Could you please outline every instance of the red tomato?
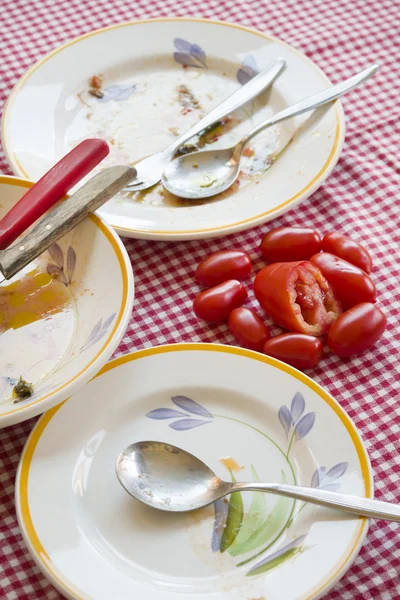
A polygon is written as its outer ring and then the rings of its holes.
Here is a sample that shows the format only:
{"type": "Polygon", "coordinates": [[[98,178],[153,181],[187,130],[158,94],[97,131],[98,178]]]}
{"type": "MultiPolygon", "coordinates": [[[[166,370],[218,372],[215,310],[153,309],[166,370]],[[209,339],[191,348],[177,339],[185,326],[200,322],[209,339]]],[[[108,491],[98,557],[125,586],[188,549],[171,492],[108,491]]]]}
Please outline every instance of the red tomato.
{"type": "Polygon", "coordinates": [[[211,287],[230,279],[242,280],[248,277],[252,269],[252,265],[250,257],[246,252],[233,250],[219,251],[212,254],[202,261],[198,266],[195,275],[196,280],[200,283],[206,286],[211,287]]]}
{"type": "Polygon", "coordinates": [[[310,261],[318,267],[324,276],[331,285],[336,296],[342,303],[345,309],[349,308],[361,302],[375,302],[376,298],[376,289],[372,280],[365,272],[354,265],[330,253],[323,252],[313,256],[310,261]]]}
{"type": "Polygon", "coordinates": [[[260,246],[261,252],[265,260],[269,262],[283,262],[301,260],[307,260],[314,254],[321,250],[321,238],[319,233],[310,228],[292,227],[281,227],[269,231],[264,237],[260,246]]]}
{"type": "Polygon", "coordinates": [[[297,261],[271,264],[265,267],[257,274],[254,284],[255,295],[261,306],[271,317],[277,323],[288,330],[317,336],[326,333],[332,323],[341,312],[340,304],[336,299],[329,284],[316,266],[307,261],[297,261]]]}
{"type": "Polygon", "coordinates": [[[247,298],[247,292],[243,285],[238,280],[229,280],[216,286],[199,293],[196,297],[193,303],[193,308],[195,313],[198,318],[211,322],[225,320],[233,309],[243,304],[247,298]]]}
{"type": "Polygon", "coordinates": [[[246,348],[257,351],[261,351],[265,343],[270,337],[269,332],[266,326],[256,313],[250,309],[241,307],[239,308],[235,308],[230,314],[228,320],[228,327],[240,345],[246,348]]]}
{"type": "Polygon", "coordinates": [[[312,336],[298,333],[287,333],[273,337],[266,342],[263,349],[264,354],[266,354],[282,361],[300,370],[314,368],[319,362],[322,356],[323,350],[323,345],[320,339],[312,336]]]}
{"type": "Polygon", "coordinates": [[[355,265],[367,273],[370,273],[372,269],[372,261],[371,257],[366,249],[358,243],[354,241],[347,236],[334,232],[324,235],[322,242],[322,250],[337,256],[355,265]]]}
{"type": "Polygon", "coordinates": [[[373,304],[369,303],[359,303],[338,317],[331,327],[328,334],[328,344],[330,349],[336,354],[342,357],[346,357],[363,352],[368,349],[376,343],[382,335],[386,327],[387,321],[385,316],[381,310],[373,304]]]}

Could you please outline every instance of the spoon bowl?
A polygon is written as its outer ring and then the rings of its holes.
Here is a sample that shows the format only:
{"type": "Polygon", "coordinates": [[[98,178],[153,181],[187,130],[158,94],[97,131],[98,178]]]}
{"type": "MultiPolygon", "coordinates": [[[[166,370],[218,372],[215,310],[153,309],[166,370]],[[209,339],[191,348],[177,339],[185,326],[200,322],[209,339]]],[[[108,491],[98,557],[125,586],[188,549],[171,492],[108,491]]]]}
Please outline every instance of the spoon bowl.
{"type": "Polygon", "coordinates": [[[226,493],[230,486],[221,480],[201,461],[189,453],[179,448],[162,442],[145,441],[130,445],[119,454],[116,463],[116,470],[119,481],[128,493],[145,504],[161,510],[177,512],[194,510],[209,504],[226,493]]]}
{"type": "Polygon", "coordinates": [[[223,192],[231,186],[238,176],[240,168],[240,155],[237,161],[232,148],[222,149],[197,152],[183,156],[171,161],[164,171],[162,178],[164,186],[175,195],[191,199],[204,199],[223,192]]]}

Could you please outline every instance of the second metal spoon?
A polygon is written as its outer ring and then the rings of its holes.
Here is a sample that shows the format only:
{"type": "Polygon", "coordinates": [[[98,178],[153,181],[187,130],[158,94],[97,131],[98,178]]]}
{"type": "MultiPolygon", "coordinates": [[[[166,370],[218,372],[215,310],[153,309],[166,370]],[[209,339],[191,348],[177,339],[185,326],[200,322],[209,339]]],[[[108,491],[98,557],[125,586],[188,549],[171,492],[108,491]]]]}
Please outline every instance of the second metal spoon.
{"type": "Polygon", "coordinates": [[[244,148],[251,139],[265,129],[287,119],[334,101],[363,82],[376,72],[378,65],[372,65],[358,74],[341,83],[300,101],[294,105],[290,106],[254,128],[232,148],[195,152],[172,160],[163,172],[162,183],[168,191],[177,196],[192,199],[200,199],[210,197],[222,192],[231,186],[238,177],[240,169],[240,161],[244,148]]]}
{"type": "Polygon", "coordinates": [[[292,498],[361,516],[394,521],[400,521],[400,506],[376,500],[325,490],[278,483],[232,483],[221,480],[206,464],[188,452],[175,446],[161,442],[145,441],[131,444],[119,454],[116,463],[117,478],[128,493],[145,504],[162,511],[181,512],[191,511],[206,506],[227,495],[237,491],[259,491],[292,498]]]}

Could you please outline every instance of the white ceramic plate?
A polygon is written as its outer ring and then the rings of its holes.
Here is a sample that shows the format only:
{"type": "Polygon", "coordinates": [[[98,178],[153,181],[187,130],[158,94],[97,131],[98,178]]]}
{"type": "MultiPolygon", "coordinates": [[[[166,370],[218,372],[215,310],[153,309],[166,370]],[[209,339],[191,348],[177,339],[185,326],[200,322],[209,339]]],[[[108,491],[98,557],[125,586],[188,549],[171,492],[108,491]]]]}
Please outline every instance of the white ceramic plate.
{"type": "MultiPolygon", "coordinates": [[[[89,381],[107,361],[117,347],[130,319],[134,295],[133,275],[129,258],[123,245],[113,230],[98,216],[92,215],[12,279],[0,284],[0,428],[28,419],[60,403],[89,381]],[[33,396],[18,402],[13,396],[13,388],[20,376],[33,386],[33,396]]],[[[33,183],[12,177],[2,176],[0,180],[0,218],[15,204],[33,183]]]]}
{"type": "MultiPolygon", "coordinates": [[[[269,357],[238,348],[206,344],[178,344],[139,351],[106,364],[99,376],[64,404],[43,416],[32,433],[21,458],[16,487],[16,503],[19,523],[30,552],[46,576],[67,598],[101,600],[143,598],[150,600],[174,600],[183,593],[188,599],[243,600],[285,600],[318,598],[343,575],[358,552],[367,531],[367,521],[282,498],[254,493],[242,494],[244,516],[242,522],[229,514],[224,526],[228,504],[221,501],[216,511],[219,524],[216,528],[212,506],[195,513],[175,514],[157,512],[131,498],[120,485],[115,475],[115,459],[122,448],[135,441],[151,439],[175,444],[199,456],[223,478],[229,478],[228,463],[238,480],[290,481],[371,497],[373,484],[367,454],[353,423],[332,397],[305,375],[269,357]]],[[[242,512],[236,504],[236,517],[242,512]]]]}
{"type": "MultiPolygon", "coordinates": [[[[111,144],[111,154],[101,165],[132,163],[169,145],[179,132],[184,132],[204,114],[253,75],[279,56],[286,58],[287,69],[274,85],[271,91],[236,113],[230,126],[235,126],[215,142],[215,147],[225,147],[236,141],[253,125],[304,97],[326,88],[330,81],[304,54],[277,39],[233,24],[196,19],[158,19],[120,24],[86,34],[53,51],[30,69],[14,88],[5,109],[2,126],[3,145],[11,166],[17,174],[36,180],[73,146],[86,137],[99,135],[111,144]],[[96,98],[88,92],[92,75],[102,75],[103,98],[96,98]],[[188,94],[179,95],[178,86],[185,86],[195,98],[194,105],[188,94]]],[[[344,118],[340,102],[333,106],[283,123],[261,134],[250,148],[256,151],[255,157],[245,158],[239,184],[221,197],[193,203],[163,194],[161,184],[148,193],[119,195],[99,211],[121,235],[149,239],[188,239],[214,237],[245,229],[277,217],[308,197],[322,184],[337,162],[344,139],[344,118]],[[266,172],[267,164],[284,149],[278,160],[266,172]],[[258,172],[249,178],[249,168],[258,172]]]]}

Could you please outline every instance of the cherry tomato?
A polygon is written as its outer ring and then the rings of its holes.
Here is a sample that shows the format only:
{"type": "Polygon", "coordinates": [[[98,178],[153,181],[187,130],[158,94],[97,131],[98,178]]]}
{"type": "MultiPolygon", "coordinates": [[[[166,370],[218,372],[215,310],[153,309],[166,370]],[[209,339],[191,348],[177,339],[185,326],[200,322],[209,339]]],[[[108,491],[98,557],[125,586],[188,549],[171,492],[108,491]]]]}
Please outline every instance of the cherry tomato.
{"type": "Polygon", "coordinates": [[[330,349],[336,354],[342,357],[346,357],[363,352],[368,349],[376,343],[382,335],[386,327],[387,321],[385,316],[381,310],[373,304],[369,303],[361,303],[354,306],[349,310],[340,315],[330,328],[328,335],[328,344],[330,349]]]}
{"type": "Polygon", "coordinates": [[[349,238],[348,236],[333,232],[325,235],[322,241],[322,250],[332,254],[349,262],[358,267],[367,273],[370,273],[372,269],[372,259],[368,252],[363,246],[349,238]]]}
{"type": "Polygon", "coordinates": [[[278,324],[288,330],[317,336],[326,333],[332,323],[341,312],[341,305],[336,299],[329,284],[316,266],[307,261],[276,263],[266,266],[257,274],[254,284],[255,295],[261,306],[271,317],[278,324]]]}
{"type": "Polygon", "coordinates": [[[233,309],[243,304],[247,298],[247,292],[243,285],[238,280],[229,280],[216,286],[199,293],[196,297],[193,303],[193,308],[197,317],[206,321],[211,322],[225,320],[233,309]]]}
{"type": "Polygon", "coordinates": [[[307,260],[314,254],[321,250],[321,238],[319,233],[310,228],[292,227],[281,227],[269,231],[264,237],[260,246],[261,252],[265,260],[269,262],[282,262],[302,260],[307,260]]]}
{"type": "Polygon", "coordinates": [[[265,344],[263,350],[264,354],[266,354],[282,361],[300,370],[314,368],[319,362],[322,356],[323,350],[323,345],[320,339],[315,337],[299,333],[286,333],[274,337],[268,340],[265,344]]]}
{"type": "Polygon", "coordinates": [[[228,327],[240,345],[246,348],[257,351],[261,351],[265,343],[270,337],[269,332],[266,326],[256,313],[252,310],[244,307],[236,308],[230,313],[228,320],[228,327]]]}
{"type": "Polygon", "coordinates": [[[361,302],[375,302],[376,298],[376,289],[372,280],[365,272],[354,265],[330,253],[323,252],[313,256],[310,260],[314,264],[320,269],[324,276],[330,284],[336,296],[342,303],[344,308],[347,309],[361,302]]]}
{"type": "Polygon", "coordinates": [[[243,280],[248,277],[252,269],[251,259],[247,253],[243,251],[229,250],[225,251],[219,251],[212,254],[202,261],[198,266],[195,275],[196,280],[203,285],[210,287],[231,279],[243,280]]]}

